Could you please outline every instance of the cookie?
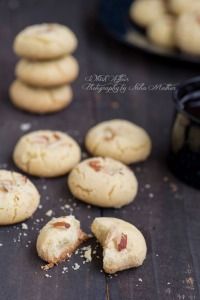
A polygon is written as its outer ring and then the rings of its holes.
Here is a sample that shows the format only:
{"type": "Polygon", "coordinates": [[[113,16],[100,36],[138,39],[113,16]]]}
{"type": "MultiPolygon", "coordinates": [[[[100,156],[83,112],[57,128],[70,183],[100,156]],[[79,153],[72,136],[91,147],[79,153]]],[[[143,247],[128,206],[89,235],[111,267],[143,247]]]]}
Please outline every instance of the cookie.
{"type": "Polygon", "coordinates": [[[175,33],[177,46],[183,51],[189,53],[189,54],[200,55],[200,13],[187,13],[180,16],[177,21],[175,33]]]}
{"type": "Polygon", "coordinates": [[[81,156],[80,148],[76,141],[68,135],[64,133],[57,131],[43,130],[32,132],[21,137],[16,145],[14,150],[13,157],[15,163],[20,169],[29,174],[41,177],[54,177],[63,175],[70,171],[80,160],[81,156]]]}
{"type": "Polygon", "coordinates": [[[72,53],[77,47],[77,39],[74,33],[67,27],[59,24],[49,23],[45,23],[43,24],[33,25],[26,28],[17,35],[14,41],[14,50],[17,55],[30,59],[36,59],[40,60],[51,59],[57,58],[64,55],[72,53]]]}
{"type": "Polygon", "coordinates": [[[184,13],[192,12],[199,12],[200,14],[200,1],[198,0],[169,0],[168,5],[171,12],[175,14],[180,15],[184,13]]]}
{"type": "Polygon", "coordinates": [[[151,42],[159,46],[166,48],[171,48],[175,47],[176,43],[174,31],[175,31],[175,26],[176,22],[174,17],[170,15],[165,15],[161,17],[160,17],[147,28],[147,35],[151,42]]]}
{"type": "Polygon", "coordinates": [[[75,80],[78,76],[79,68],[77,61],[74,57],[69,55],[55,60],[45,61],[35,61],[31,60],[21,59],[16,66],[15,75],[22,81],[28,84],[38,87],[51,87],[66,84],[71,82],[75,80]]]}
{"type": "Polygon", "coordinates": [[[68,179],[68,183],[71,193],[77,198],[89,204],[90,204],[102,207],[112,207],[119,208],[132,202],[137,194],[138,186],[137,180],[133,172],[126,166],[120,162],[117,161],[110,158],[103,158],[98,157],[94,158],[91,158],[81,162],[73,169],[69,175],[68,179]]]}
{"type": "Polygon", "coordinates": [[[140,26],[144,27],[148,26],[155,21],[166,12],[166,9],[164,1],[160,0],[136,0],[135,2],[134,0],[130,8],[130,17],[134,22],[140,26]]]}
{"type": "Polygon", "coordinates": [[[145,240],[141,232],[133,225],[120,219],[107,217],[99,217],[94,220],[92,224],[91,229],[93,233],[101,244],[103,248],[103,268],[105,272],[111,274],[127,269],[141,266],[146,258],[147,248],[145,240]]]}
{"type": "Polygon", "coordinates": [[[39,204],[40,200],[40,196],[36,188],[27,177],[15,172],[4,170],[0,170],[0,225],[8,225],[13,224],[24,221],[33,215],[37,208],[39,204]]]}
{"type": "Polygon", "coordinates": [[[94,127],[89,130],[86,136],[85,143],[86,148],[92,155],[97,156],[110,157],[120,161],[126,164],[135,163],[133,162],[143,161],[149,156],[151,149],[151,141],[149,136],[144,129],[128,121],[124,120],[117,119],[103,122],[98,124],[94,127]]]}
{"type": "Polygon", "coordinates": [[[74,216],[70,215],[71,216],[67,216],[56,218],[54,218],[45,225],[41,230],[37,239],[36,245],[38,256],[49,264],[42,268],[48,269],[61,262],[69,258],[72,254],[78,247],[80,244],[88,238],[86,234],[82,231],[80,227],[80,223],[74,216]]]}
{"type": "Polygon", "coordinates": [[[61,110],[68,106],[71,103],[73,95],[71,87],[67,85],[63,85],[58,87],[48,88],[37,88],[26,84],[19,80],[15,80],[10,87],[10,97],[13,104],[17,107],[21,109],[32,113],[43,114],[56,112],[61,110]]]}

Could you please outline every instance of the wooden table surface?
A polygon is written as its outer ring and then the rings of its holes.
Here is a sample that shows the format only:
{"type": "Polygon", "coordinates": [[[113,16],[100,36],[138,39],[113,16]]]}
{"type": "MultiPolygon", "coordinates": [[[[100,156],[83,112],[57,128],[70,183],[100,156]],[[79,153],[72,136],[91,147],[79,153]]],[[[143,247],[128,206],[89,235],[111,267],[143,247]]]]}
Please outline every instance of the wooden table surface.
{"type": "Polygon", "coordinates": [[[95,21],[98,2],[93,0],[84,1],[80,0],[69,1],[43,0],[0,0],[0,167],[17,170],[12,161],[12,151],[19,137],[24,134],[22,124],[31,124],[31,130],[46,129],[55,129],[68,132],[83,145],[84,135],[91,126],[100,121],[115,118],[124,118],[137,123],[145,128],[151,136],[153,143],[152,155],[146,162],[132,166],[139,181],[139,193],[135,202],[121,209],[101,209],[94,207],[90,208],[86,205],[72,198],[66,185],[66,177],[48,180],[32,178],[42,196],[41,201],[42,207],[26,222],[29,230],[23,230],[21,224],[0,228],[0,300],[63,300],[67,299],[80,300],[104,300],[195,300],[200,299],[200,193],[178,181],[169,171],[166,162],[169,146],[171,124],[173,119],[174,109],[170,91],[154,91],[128,90],[123,93],[99,93],[85,89],[86,79],[92,74],[124,74],[129,78],[128,86],[133,86],[138,82],[146,85],[170,83],[175,84],[188,78],[199,74],[199,68],[191,65],[176,64],[166,60],[162,60],[128,48],[108,38],[95,21]],[[75,54],[80,64],[80,76],[73,86],[75,96],[74,101],[68,109],[54,115],[42,116],[32,115],[15,109],[9,101],[8,88],[14,76],[14,66],[17,60],[12,50],[12,44],[15,34],[28,25],[43,22],[59,22],[70,26],[78,36],[79,46],[75,54]],[[37,257],[35,246],[38,230],[50,219],[45,214],[51,208],[55,217],[73,212],[80,220],[85,230],[89,233],[92,220],[98,216],[112,216],[122,218],[135,224],[144,234],[148,247],[148,255],[142,267],[125,271],[111,277],[102,272],[101,248],[97,245],[95,239],[92,239],[92,247],[97,250],[98,255],[94,255],[92,263],[84,263],[80,253],[73,256],[70,260],[49,271],[47,276],[40,268],[42,261],[37,257]],[[76,263],[81,267],[77,270],[72,269],[76,263]]]}

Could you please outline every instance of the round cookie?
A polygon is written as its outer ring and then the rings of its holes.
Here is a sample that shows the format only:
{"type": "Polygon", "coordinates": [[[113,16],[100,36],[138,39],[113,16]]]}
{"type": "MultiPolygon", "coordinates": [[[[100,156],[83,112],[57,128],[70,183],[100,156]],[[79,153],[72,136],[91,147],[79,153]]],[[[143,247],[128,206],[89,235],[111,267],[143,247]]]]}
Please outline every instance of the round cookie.
{"type": "Polygon", "coordinates": [[[146,243],[144,237],[140,231],[133,225],[120,219],[107,217],[99,217],[94,220],[91,226],[91,230],[101,244],[103,248],[103,268],[106,273],[112,274],[129,268],[138,267],[142,265],[146,257],[147,249],[146,243]]]}
{"type": "Polygon", "coordinates": [[[85,144],[87,149],[92,155],[96,156],[111,157],[124,163],[127,164],[145,160],[149,156],[151,149],[151,142],[150,138],[144,129],[128,121],[124,120],[117,119],[103,122],[98,124],[89,130],[86,136],[85,140],[85,144]]]}
{"type": "Polygon", "coordinates": [[[80,148],[76,141],[68,135],[64,133],[57,131],[43,130],[32,132],[21,137],[16,145],[14,150],[13,157],[15,163],[20,169],[29,174],[41,177],[54,177],[63,175],[70,171],[80,160],[81,156],[80,148]]]}
{"type": "Polygon", "coordinates": [[[80,223],[74,216],[70,215],[71,216],[67,216],[56,218],[54,218],[45,225],[41,230],[38,237],[36,246],[39,257],[45,261],[49,264],[43,268],[48,269],[56,264],[69,258],[79,245],[88,238],[86,234],[82,231],[80,227],[80,223]]]}
{"type": "Polygon", "coordinates": [[[175,33],[177,46],[183,51],[192,54],[196,55],[200,55],[200,13],[188,13],[180,16],[177,21],[176,29],[175,33]]]}
{"type": "Polygon", "coordinates": [[[35,186],[31,182],[28,178],[18,173],[5,170],[0,170],[0,225],[6,225],[13,224],[24,221],[33,215],[37,208],[39,204],[40,200],[40,196],[35,186]]]}
{"type": "Polygon", "coordinates": [[[119,208],[132,202],[137,194],[138,186],[137,180],[133,172],[126,166],[120,162],[117,161],[110,158],[103,158],[98,157],[94,158],[91,158],[81,162],[73,169],[69,175],[68,179],[68,183],[71,193],[77,198],[87,203],[98,206],[103,207],[112,207],[119,208]]]}
{"type": "Polygon", "coordinates": [[[66,107],[71,103],[73,95],[71,87],[66,85],[50,88],[38,88],[30,86],[26,84],[19,80],[15,80],[10,87],[10,97],[14,105],[19,108],[26,111],[33,113],[43,114],[56,112],[61,110],[66,107]]]}
{"type": "Polygon", "coordinates": [[[130,17],[134,22],[140,26],[144,27],[148,26],[155,21],[166,12],[166,9],[164,1],[160,0],[136,0],[135,2],[134,0],[130,8],[130,17]]]}
{"type": "Polygon", "coordinates": [[[66,84],[71,82],[75,80],[78,76],[79,68],[77,61],[74,57],[69,55],[69,56],[62,57],[55,60],[45,61],[35,61],[31,60],[21,59],[16,66],[15,73],[16,77],[22,81],[28,84],[38,87],[51,87],[66,84]]]}
{"type": "Polygon", "coordinates": [[[152,42],[157,45],[166,48],[171,48],[175,47],[175,43],[176,45],[174,30],[175,32],[175,19],[173,16],[169,15],[164,15],[151,24],[147,29],[147,35],[148,37],[151,41],[152,42]]]}
{"type": "Polygon", "coordinates": [[[169,0],[169,1],[168,5],[170,10],[175,14],[179,15],[190,12],[199,12],[200,14],[200,1],[198,0],[169,0]]]}
{"type": "Polygon", "coordinates": [[[45,23],[43,24],[33,25],[26,28],[17,35],[14,41],[14,50],[17,55],[20,56],[31,59],[45,60],[46,59],[52,59],[71,53],[76,49],[77,45],[77,39],[74,33],[67,27],[59,24],[49,23],[45,23]]]}

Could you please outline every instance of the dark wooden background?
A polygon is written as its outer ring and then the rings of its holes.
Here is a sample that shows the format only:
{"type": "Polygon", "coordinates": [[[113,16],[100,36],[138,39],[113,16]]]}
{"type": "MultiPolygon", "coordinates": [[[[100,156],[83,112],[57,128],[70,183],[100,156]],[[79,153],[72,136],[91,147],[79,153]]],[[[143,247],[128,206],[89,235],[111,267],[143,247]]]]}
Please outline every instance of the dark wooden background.
{"type": "MultiPolygon", "coordinates": [[[[84,135],[92,125],[103,120],[115,118],[124,118],[137,123],[145,128],[153,139],[153,152],[148,161],[133,167],[139,180],[139,193],[135,202],[119,210],[90,208],[72,198],[67,188],[65,177],[51,180],[33,179],[42,196],[41,202],[42,208],[37,211],[32,219],[27,220],[28,230],[22,230],[20,225],[0,228],[0,290],[0,300],[63,300],[67,299],[80,300],[169,300],[200,300],[200,196],[199,192],[183,184],[174,178],[167,168],[166,159],[169,147],[170,129],[173,118],[174,108],[170,92],[156,91],[152,92],[136,91],[114,94],[97,93],[84,90],[85,77],[92,74],[127,74],[130,86],[140,81],[146,84],[161,83],[177,83],[199,74],[199,67],[175,63],[149,56],[119,44],[107,37],[95,21],[99,1],[89,0],[58,1],[54,0],[0,0],[0,168],[16,169],[12,161],[13,147],[20,136],[24,134],[20,126],[24,123],[31,123],[31,130],[44,129],[56,129],[66,131],[83,144],[84,135]],[[29,24],[44,22],[61,22],[71,27],[79,38],[79,47],[75,54],[80,64],[80,76],[73,86],[75,94],[74,101],[69,108],[57,114],[46,116],[36,116],[16,110],[9,101],[8,88],[13,78],[14,66],[17,60],[12,50],[12,44],[15,34],[29,24]],[[125,271],[111,278],[100,271],[102,267],[101,259],[94,257],[92,263],[83,264],[80,255],[75,255],[67,262],[48,272],[49,278],[40,269],[41,262],[36,253],[35,245],[38,229],[50,219],[45,214],[47,210],[53,209],[55,217],[70,213],[68,208],[64,212],[60,206],[70,204],[74,209],[73,213],[80,219],[85,230],[89,231],[91,220],[97,216],[113,216],[122,218],[133,223],[144,233],[148,247],[147,259],[141,268],[125,271]],[[75,262],[79,263],[80,269],[75,272],[72,268],[75,262]],[[63,266],[69,266],[68,273],[62,274],[63,266]]],[[[92,243],[94,248],[96,243],[93,238],[92,243]]]]}

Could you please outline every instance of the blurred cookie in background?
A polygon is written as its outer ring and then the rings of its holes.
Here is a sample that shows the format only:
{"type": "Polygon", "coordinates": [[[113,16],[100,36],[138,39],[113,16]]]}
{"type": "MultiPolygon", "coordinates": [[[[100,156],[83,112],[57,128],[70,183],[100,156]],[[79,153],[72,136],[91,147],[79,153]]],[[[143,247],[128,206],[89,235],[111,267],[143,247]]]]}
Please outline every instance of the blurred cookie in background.
{"type": "Polygon", "coordinates": [[[72,100],[73,94],[71,87],[67,85],[60,86],[46,89],[47,88],[39,88],[28,85],[19,80],[15,80],[10,87],[10,97],[13,104],[17,107],[23,110],[27,111],[31,113],[43,114],[56,112],[66,107],[70,104],[72,100]]]}
{"type": "Polygon", "coordinates": [[[168,5],[169,8],[171,12],[177,15],[181,15],[181,14],[190,12],[195,11],[199,11],[200,13],[200,1],[198,0],[169,0],[168,5]]]}
{"type": "Polygon", "coordinates": [[[134,0],[130,8],[130,18],[138,25],[143,27],[147,27],[155,21],[161,16],[166,13],[166,8],[164,2],[161,0],[136,0],[135,2],[134,0]]]}
{"type": "Polygon", "coordinates": [[[46,60],[50,59],[54,59],[70,53],[74,52],[77,46],[77,39],[73,32],[67,27],[59,24],[53,23],[44,23],[42,24],[38,24],[30,26],[21,31],[16,37],[14,41],[14,52],[19,56],[25,57],[31,59],[46,60]]]}
{"type": "Polygon", "coordinates": [[[17,63],[15,70],[15,74],[20,80],[25,82],[28,84],[39,87],[50,87],[70,83],[74,81],[78,77],[79,68],[77,60],[71,55],[66,56],[62,57],[55,60],[41,61],[37,61],[22,59],[17,63]]]}
{"type": "Polygon", "coordinates": [[[195,55],[200,55],[200,13],[196,12],[191,12],[193,13],[188,13],[184,14],[179,17],[177,22],[175,34],[176,34],[176,42],[178,46],[182,51],[195,55]]]}
{"type": "Polygon", "coordinates": [[[163,15],[151,24],[147,29],[147,35],[150,41],[156,45],[167,48],[174,48],[176,44],[175,35],[174,30],[175,32],[175,24],[176,20],[175,19],[172,15],[163,15]]]}
{"type": "Polygon", "coordinates": [[[69,85],[78,77],[79,67],[77,60],[70,54],[76,49],[78,43],[75,34],[67,27],[63,25],[51,23],[45,23],[27,27],[16,36],[13,47],[16,54],[21,57],[15,68],[15,74],[17,78],[11,85],[10,90],[10,97],[13,104],[17,107],[29,112],[41,114],[56,112],[67,107],[72,100],[73,96],[72,90],[69,85]]]}

